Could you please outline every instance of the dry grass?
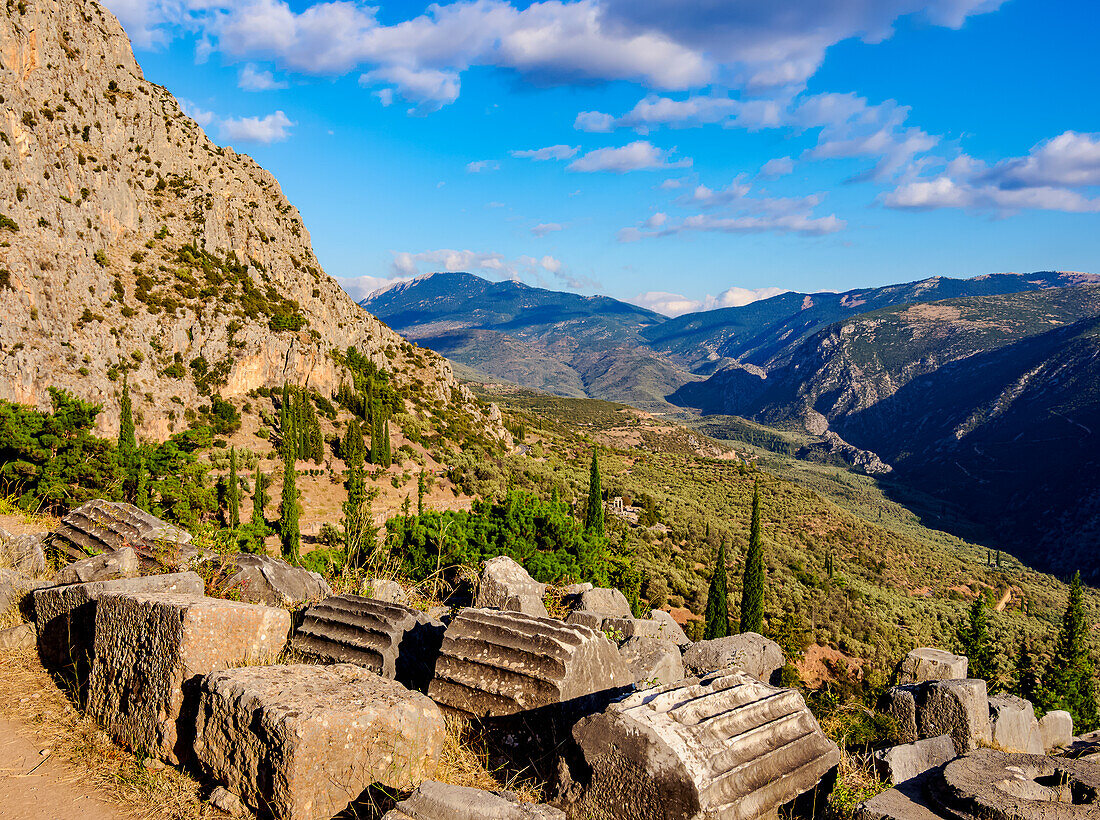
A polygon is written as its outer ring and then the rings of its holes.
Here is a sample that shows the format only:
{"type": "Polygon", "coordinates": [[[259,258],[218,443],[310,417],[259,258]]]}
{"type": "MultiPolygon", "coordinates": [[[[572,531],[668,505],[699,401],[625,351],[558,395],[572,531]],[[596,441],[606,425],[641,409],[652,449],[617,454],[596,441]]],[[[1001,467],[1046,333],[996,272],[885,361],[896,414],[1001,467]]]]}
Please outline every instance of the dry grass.
{"type": "Polygon", "coordinates": [[[80,784],[129,810],[137,816],[154,820],[197,820],[223,816],[199,799],[199,784],[187,775],[170,767],[147,769],[140,758],[118,747],[88,718],[79,713],[41,665],[34,650],[5,651],[0,666],[0,715],[31,729],[36,743],[51,749],[53,754],[73,765],[80,784]]]}
{"type": "MultiPolygon", "coordinates": [[[[842,748],[836,784],[828,799],[828,805],[823,816],[829,820],[851,820],[855,815],[855,809],[859,804],[890,788],[890,784],[883,781],[877,776],[870,755],[856,755],[849,753],[842,748]]],[[[816,811],[813,816],[818,816],[816,811]]]]}
{"type": "Polygon", "coordinates": [[[433,779],[445,783],[493,791],[504,789],[511,791],[523,802],[538,802],[544,798],[540,785],[534,778],[493,768],[490,759],[490,754],[486,745],[464,719],[449,714],[446,719],[447,733],[438,769],[433,779]]]}

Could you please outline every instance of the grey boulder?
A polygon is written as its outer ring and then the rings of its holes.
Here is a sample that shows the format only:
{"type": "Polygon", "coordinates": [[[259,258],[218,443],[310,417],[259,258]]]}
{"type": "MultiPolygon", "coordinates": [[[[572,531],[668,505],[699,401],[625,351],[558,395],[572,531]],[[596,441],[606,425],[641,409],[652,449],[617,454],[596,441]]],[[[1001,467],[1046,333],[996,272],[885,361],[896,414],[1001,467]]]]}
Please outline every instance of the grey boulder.
{"type": "Polygon", "coordinates": [[[899,684],[921,683],[934,680],[966,679],[968,669],[968,658],[935,648],[923,647],[912,650],[903,660],[900,669],[899,684]]]}
{"type": "Polygon", "coordinates": [[[942,765],[956,757],[955,745],[950,736],[942,735],[875,751],[873,757],[876,771],[880,777],[896,786],[911,781],[929,770],[942,765]]]}
{"type": "Polygon", "coordinates": [[[57,583],[63,585],[136,577],[140,574],[141,563],[135,550],[130,547],[122,547],[116,550],[106,551],[93,556],[75,561],[62,568],[57,575],[57,583]]]}
{"type": "Polygon", "coordinates": [[[0,566],[9,568],[28,576],[40,576],[46,571],[45,544],[49,534],[44,532],[16,535],[0,530],[0,566]]]}
{"type": "Polygon", "coordinates": [[[372,598],[383,602],[405,604],[409,601],[405,591],[399,583],[393,580],[380,578],[373,578],[367,585],[369,594],[364,597],[372,598]]]}
{"type": "Polygon", "coordinates": [[[685,675],[682,655],[678,647],[674,642],[650,637],[631,637],[619,647],[620,654],[627,663],[638,687],[645,688],[670,684],[683,679],[685,675]]]}
{"type": "Polygon", "coordinates": [[[24,649],[33,648],[36,644],[36,635],[33,625],[29,623],[21,623],[0,631],[0,650],[13,649],[24,649]]]}
{"type": "Polygon", "coordinates": [[[776,673],[785,665],[785,658],[778,644],[758,634],[749,632],[723,638],[695,642],[684,653],[685,672],[689,675],[700,676],[723,670],[734,670],[741,671],[762,682],[771,682],[776,673]]]}
{"type": "Polygon", "coordinates": [[[629,604],[621,591],[613,588],[594,588],[581,592],[578,598],[578,609],[613,618],[631,618],[632,614],[629,604]]]}
{"type": "Polygon", "coordinates": [[[265,555],[240,553],[226,557],[217,557],[206,563],[215,564],[219,579],[216,584],[222,598],[232,595],[245,602],[289,608],[321,600],[331,594],[331,588],[321,575],[299,567],[295,567],[283,560],[265,555]]]}
{"type": "Polygon", "coordinates": [[[939,680],[894,687],[886,691],[880,708],[894,719],[897,725],[899,739],[905,743],[946,734],[951,736],[958,754],[962,754],[983,744],[988,745],[992,739],[986,683],[979,679],[939,680]]]}
{"type": "Polygon", "coordinates": [[[683,647],[690,645],[691,641],[686,635],[682,628],[668,611],[653,609],[650,613],[650,619],[657,621],[663,624],[664,628],[660,637],[674,641],[678,646],[683,647]]]}
{"type": "Polygon", "coordinates": [[[1062,710],[1054,710],[1045,714],[1039,721],[1039,726],[1042,740],[1045,751],[1066,747],[1073,741],[1073,719],[1069,712],[1062,710]]]}
{"type": "Polygon", "coordinates": [[[508,556],[499,556],[485,562],[479,581],[475,607],[508,610],[541,617],[548,617],[543,600],[547,585],[535,581],[523,567],[508,556]]]}
{"type": "Polygon", "coordinates": [[[429,780],[424,782],[405,800],[400,802],[383,816],[382,820],[565,820],[565,814],[561,810],[541,804],[520,803],[510,792],[492,792],[429,780]]]}
{"type": "Polygon", "coordinates": [[[1045,750],[1041,731],[1031,702],[1013,695],[1004,694],[989,697],[989,715],[993,742],[1004,751],[1035,754],[1043,754],[1045,750]]]}

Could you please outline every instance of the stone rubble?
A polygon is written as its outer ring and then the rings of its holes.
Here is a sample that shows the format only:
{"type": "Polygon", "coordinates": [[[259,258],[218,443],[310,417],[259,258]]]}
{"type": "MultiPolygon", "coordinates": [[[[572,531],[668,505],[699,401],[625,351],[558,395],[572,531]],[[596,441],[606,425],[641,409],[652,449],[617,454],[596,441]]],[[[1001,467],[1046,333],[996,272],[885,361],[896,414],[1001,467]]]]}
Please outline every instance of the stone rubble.
{"type": "Polygon", "coordinates": [[[1052,710],[1044,715],[1039,721],[1039,727],[1044,750],[1048,752],[1068,746],[1073,740],[1073,718],[1069,713],[1063,710],[1052,710]]]}
{"type": "Polygon", "coordinates": [[[14,535],[0,528],[0,567],[14,570],[24,575],[35,577],[42,575],[46,569],[45,544],[49,534],[45,532],[14,535]]]}
{"type": "Polygon", "coordinates": [[[786,663],[781,647],[773,641],[755,633],[749,632],[718,639],[697,641],[684,651],[684,664],[687,675],[702,676],[725,670],[738,670],[766,683],[771,682],[786,663]]]}
{"type": "Polygon", "coordinates": [[[477,594],[474,603],[474,607],[515,611],[538,617],[549,617],[542,599],[546,591],[546,585],[535,581],[523,567],[507,556],[499,556],[486,561],[479,579],[477,594]]]}
{"type": "Polygon", "coordinates": [[[632,614],[629,604],[621,591],[613,588],[593,588],[580,593],[578,597],[578,605],[576,609],[612,618],[631,618],[632,614]]]}
{"type": "Polygon", "coordinates": [[[384,815],[381,820],[565,820],[566,815],[561,810],[542,804],[521,803],[509,792],[490,792],[474,788],[446,784],[428,779],[420,785],[415,792],[384,815]]]}
{"type": "Polygon", "coordinates": [[[923,647],[912,650],[901,662],[899,673],[899,684],[921,683],[936,680],[966,679],[968,669],[968,658],[930,647],[923,647]]]}
{"type": "Polygon", "coordinates": [[[942,735],[937,737],[924,739],[913,742],[875,751],[873,757],[876,771],[880,777],[896,786],[906,783],[922,775],[929,770],[942,765],[956,757],[954,742],[949,735],[942,735]]]}
{"type": "Polygon", "coordinates": [[[318,573],[294,566],[281,559],[265,555],[238,553],[231,556],[217,556],[204,562],[204,566],[216,572],[218,576],[216,584],[222,595],[235,595],[242,601],[270,606],[295,608],[303,604],[319,601],[331,595],[331,590],[327,582],[318,573]]]}
{"type": "Polygon", "coordinates": [[[1041,731],[1031,702],[1013,695],[1003,694],[989,697],[989,716],[993,743],[1003,751],[1043,755],[1045,750],[1041,731]]]}
{"type": "Polygon", "coordinates": [[[628,664],[636,686],[643,688],[666,685],[683,679],[685,675],[682,655],[677,645],[672,641],[649,637],[631,637],[619,647],[619,653],[628,664]]]}
{"type": "Polygon", "coordinates": [[[114,550],[106,551],[68,564],[59,571],[56,579],[58,584],[63,585],[136,577],[140,574],[141,564],[138,555],[132,547],[127,546],[114,550]]]}

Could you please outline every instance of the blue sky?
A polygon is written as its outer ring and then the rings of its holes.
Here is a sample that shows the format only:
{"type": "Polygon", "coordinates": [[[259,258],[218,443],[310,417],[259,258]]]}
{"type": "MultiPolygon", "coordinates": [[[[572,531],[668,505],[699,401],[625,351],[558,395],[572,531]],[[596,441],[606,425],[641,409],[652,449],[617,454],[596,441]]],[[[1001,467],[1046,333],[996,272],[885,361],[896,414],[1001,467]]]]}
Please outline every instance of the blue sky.
{"type": "Polygon", "coordinates": [[[841,290],[933,276],[1047,269],[1100,271],[1100,67],[1093,56],[1100,12],[1094,0],[696,0],[574,0],[527,3],[487,0],[441,4],[218,0],[106,0],[127,29],[148,78],[169,88],[215,140],[250,154],[275,174],[304,217],[320,262],[355,295],[417,273],[452,269],[626,299],[669,313],[745,302],[778,289],[841,290]]]}

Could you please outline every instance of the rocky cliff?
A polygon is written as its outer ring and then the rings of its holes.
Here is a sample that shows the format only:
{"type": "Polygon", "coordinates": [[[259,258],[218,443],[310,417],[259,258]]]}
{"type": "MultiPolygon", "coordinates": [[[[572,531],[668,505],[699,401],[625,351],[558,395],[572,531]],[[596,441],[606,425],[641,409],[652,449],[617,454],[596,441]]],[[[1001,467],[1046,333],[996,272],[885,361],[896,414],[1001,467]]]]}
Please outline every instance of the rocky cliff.
{"type": "Polygon", "coordinates": [[[182,425],[182,412],[215,392],[229,399],[288,381],[329,394],[339,385],[343,372],[330,353],[353,346],[392,373],[416,400],[447,403],[492,437],[507,438],[495,408],[481,408],[439,355],[413,346],[356,305],[320,267],[297,209],[286,199],[274,177],[247,156],[213,143],[166,89],[146,81],[118,20],[92,0],[26,0],[0,8],[0,373],[0,398],[48,407],[48,388],[55,385],[103,405],[101,431],[117,429],[117,406],[123,372],[128,374],[138,425],[146,436],[162,438],[182,425]]]}

